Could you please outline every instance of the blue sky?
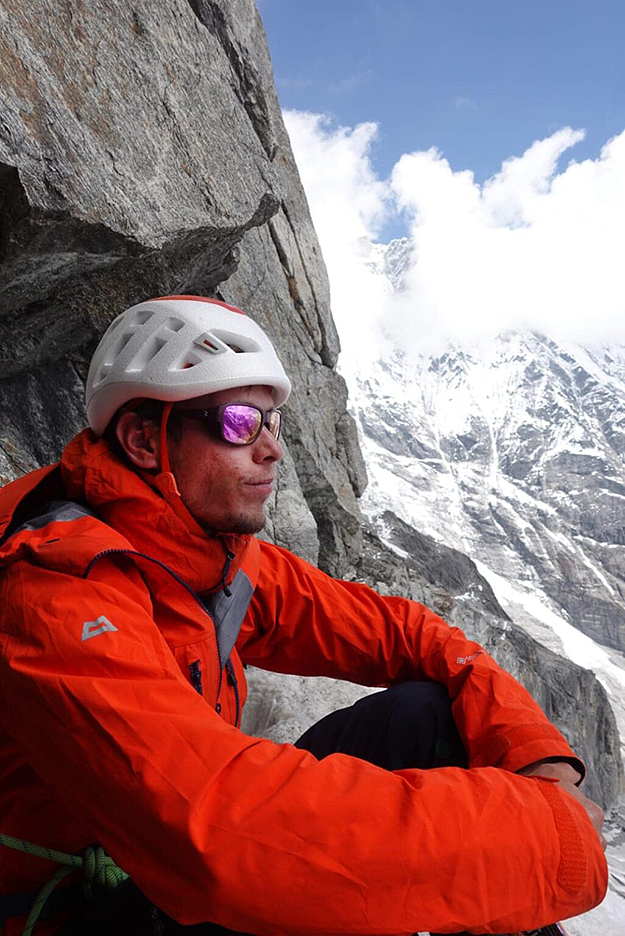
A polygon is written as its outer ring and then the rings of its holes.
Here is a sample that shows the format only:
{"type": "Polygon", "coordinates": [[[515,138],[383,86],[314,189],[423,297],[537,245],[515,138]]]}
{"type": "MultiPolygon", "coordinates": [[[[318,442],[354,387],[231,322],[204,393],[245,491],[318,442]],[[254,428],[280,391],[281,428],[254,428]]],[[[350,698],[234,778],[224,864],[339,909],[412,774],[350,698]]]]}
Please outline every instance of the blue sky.
{"type": "Polygon", "coordinates": [[[396,333],[403,322],[406,340],[471,340],[507,329],[528,328],[585,342],[625,340],[625,14],[625,0],[497,0],[257,0],[268,36],[278,93],[330,277],[333,312],[341,333],[353,335],[356,320],[361,334],[381,335],[389,321],[396,333]],[[407,236],[411,259],[401,295],[389,298],[383,274],[374,269],[379,244],[402,235],[407,236]],[[363,328],[364,309],[372,320],[363,328]]]}
{"type": "Polygon", "coordinates": [[[379,137],[371,152],[374,166],[384,178],[401,154],[436,146],[449,160],[453,170],[471,169],[479,182],[496,172],[505,158],[520,154],[533,142],[564,126],[587,129],[586,139],[574,148],[574,159],[597,156],[603,143],[625,128],[625,1],[617,0],[525,0],[521,3],[487,0],[333,0],[260,0],[259,7],[268,36],[278,91],[283,108],[329,113],[337,123],[351,126],[366,120],[379,124],[379,137]]]}

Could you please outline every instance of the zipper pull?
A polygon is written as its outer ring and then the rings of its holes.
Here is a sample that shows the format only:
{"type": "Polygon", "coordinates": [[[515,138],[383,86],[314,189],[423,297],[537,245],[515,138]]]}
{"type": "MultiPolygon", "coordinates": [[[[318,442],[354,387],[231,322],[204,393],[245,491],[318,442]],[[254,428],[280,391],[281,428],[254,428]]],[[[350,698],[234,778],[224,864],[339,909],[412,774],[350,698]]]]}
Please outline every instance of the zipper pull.
{"type": "Polygon", "coordinates": [[[238,683],[234,670],[234,666],[231,659],[229,658],[225,666],[228,682],[233,688],[236,702],[235,727],[238,727],[241,710],[238,683]]]}
{"type": "Polygon", "coordinates": [[[226,580],[230,565],[232,561],[235,557],[235,554],[228,550],[226,552],[226,560],[223,568],[222,573],[221,579],[222,589],[226,597],[231,597],[232,593],[226,584],[226,580]]]}

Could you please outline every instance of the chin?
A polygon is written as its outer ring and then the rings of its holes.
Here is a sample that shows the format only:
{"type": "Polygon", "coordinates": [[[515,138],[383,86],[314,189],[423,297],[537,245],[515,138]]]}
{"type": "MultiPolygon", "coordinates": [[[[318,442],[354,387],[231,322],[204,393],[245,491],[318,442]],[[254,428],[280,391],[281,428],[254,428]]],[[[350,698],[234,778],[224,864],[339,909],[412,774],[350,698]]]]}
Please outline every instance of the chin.
{"type": "Polygon", "coordinates": [[[211,522],[208,518],[196,517],[195,518],[205,531],[213,535],[218,533],[243,534],[254,534],[260,532],[264,527],[266,523],[266,518],[264,513],[258,515],[238,516],[222,520],[217,522],[213,521],[211,522]]]}

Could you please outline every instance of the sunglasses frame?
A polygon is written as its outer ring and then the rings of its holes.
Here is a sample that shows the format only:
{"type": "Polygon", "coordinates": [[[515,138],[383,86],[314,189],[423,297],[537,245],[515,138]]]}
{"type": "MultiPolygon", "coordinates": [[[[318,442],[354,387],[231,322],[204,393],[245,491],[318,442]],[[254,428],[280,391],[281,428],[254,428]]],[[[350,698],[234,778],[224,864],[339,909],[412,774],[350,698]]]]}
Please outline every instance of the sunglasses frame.
{"type": "Polygon", "coordinates": [[[176,416],[194,419],[218,431],[213,435],[226,444],[238,447],[252,444],[259,438],[265,426],[276,441],[279,439],[281,431],[281,411],[275,408],[264,410],[260,407],[250,403],[233,401],[216,407],[197,409],[186,409],[182,408],[173,410],[176,416]],[[255,410],[261,414],[261,422],[255,435],[248,442],[234,442],[224,437],[223,422],[223,415],[230,406],[242,406],[255,410]],[[278,423],[277,432],[275,436],[270,427],[270,419],[273,414],[278,414],[278,423]]]}

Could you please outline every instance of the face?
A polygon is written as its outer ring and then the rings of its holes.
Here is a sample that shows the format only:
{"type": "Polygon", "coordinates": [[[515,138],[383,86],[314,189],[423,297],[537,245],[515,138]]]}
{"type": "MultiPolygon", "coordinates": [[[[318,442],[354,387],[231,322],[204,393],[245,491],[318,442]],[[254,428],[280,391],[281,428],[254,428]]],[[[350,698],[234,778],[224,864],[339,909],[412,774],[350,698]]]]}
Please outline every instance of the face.
{"type": "MultiPolygon", "coordinates": [[[[229,444],[212,436],[199,420],[182,418],[182,435],[179,442],[169,442],[170,463],[184,504],[200,525],[207,529],[237,533],[254,533],[263,528],[265,521],[264,505],[271,493],[278,463],[284,453],[282,447],[265,426],[258,438],[250,445],[240,446],[229,444]]],[[[265,387],[248,387],[218,392],[180,403],[175,410],[207,408],[227,403],[251,403],[266,411],[274,406],[270,390],[265,387]]]]}

